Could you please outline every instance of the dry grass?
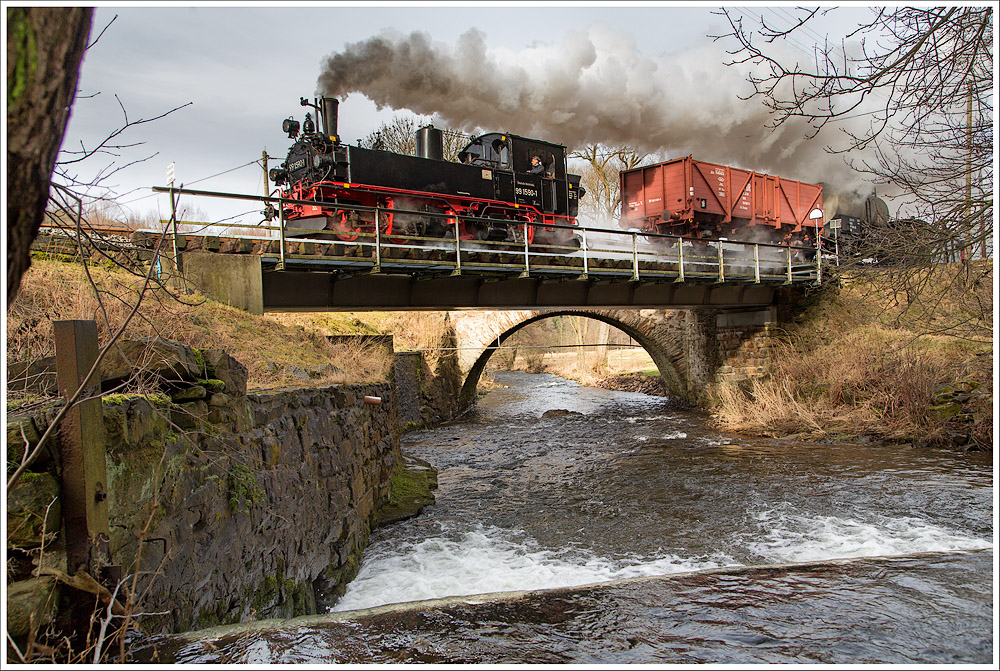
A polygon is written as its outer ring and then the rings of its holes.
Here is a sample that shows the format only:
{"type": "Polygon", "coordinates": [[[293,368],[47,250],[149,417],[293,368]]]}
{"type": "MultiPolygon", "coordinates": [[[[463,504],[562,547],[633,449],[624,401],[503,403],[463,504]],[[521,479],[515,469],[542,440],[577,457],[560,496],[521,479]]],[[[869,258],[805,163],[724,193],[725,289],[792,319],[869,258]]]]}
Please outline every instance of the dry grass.
{"type": "Polygon", "coordinates": [[[367,312],[329,312],[275,313],[272,318],[281,324],[302,328],[308,331],[325,335],[344,334],[393,334],[394,348],[398,350],[436,348],[448,336],[450,324],[447,311],[413,311],[389,312],[371,311],[367,312]]]}
{"type": "MultiPolygon", "coordinates": [[[[366,347],[360,343],[332,344],[318,332],[299,325],[284,323],[270,315],[259,317],[195,294],[183,297],[183,302],[161,290],[147,292],[139,311],[123,335],[125,339],[159,336],[195,347],[224,349],[249,368],[249,386],[259,389],[279,387],[366,382],[387,379],[391,364],[391,355],[380,347],[366,347]],[[290,374],[296,368],[307,371],[320,368],[327,364],[334,366],[307,379],[290,374]]],[[[89,266],[100,292],[101,302],[86,279],[82,265],[36,259],[23,279],[19,294],[7,311],[6,341],[8,362],[54,355],[51,321],[67,319],[94,319],[98,322],[99,339],[102,344],[125,318],[138,297],[139,284],[135,277],[116,269],[89,266]]]]}
{"type": "MultiPolygon", "coordinates": [[[[850,330],[834,341],[804,350],[795,339],[778,349],[769,378],[718,388],[714,415],[717,425],[727,430],[774,436],[800,435],[815,437],[867,435],[880,440],[913,441],[925,444],[944,444],[950,442],[955,427],[932,411],[936,391],[954,382],[969,383],[983,391],[992,389],[991,363],[978,355],[978,348],[963,342],[936,337],[916,337],[910,331],[867,325],[850,330]]],[[[984,397],[977,400],[971,431],[979,445],[992,445],[992,404],[984,397]]]]}
{"type": "Polygon", "coordinates": [[[592,347],[585,348],[582,358],[573,348],[541,349],[519,347],[515,349],[501,350],[492,357],[490,363],[492,368],[503,370],[519,370],[536,373],[549,373],[567,379],[574,380],[586,385],[594,385],[596,381],[609,375],[640,373],[655,375],[659,374],[649,354],[641,348],[609,348],[606,359],[592,347]]]}
{"type": "Polygon", "coordinates": [[[848,293],[855,298],[873,320],[890,327],[907,329],[916,333],[937,334],[985,344],[992,344],[993,306],[993,261],[988,259],[964,263],[941,264],[928,268],[890,268],[879,271],[868,271],[850,279],[848,293]]]}
{"type": "Polygon", "coordinates": [[[774,436],[798,434],[814,437],[867,435],[882,440],[912,441],[922,444],[974,443],[991,449],[993,437],[992,376],[992,263],[988,261],[907,271],[911,275],[903,282],[897,269],[867,273],[838,291],[817,294],[786,335],[785,345],[775,352],[769,378],[716,389],[714,414],[717,425],[732,431],[774,436]],[[958,389],[964,399],[961,421],[945,418],[937,405],[948,402],[948,389],[958,389]]]}

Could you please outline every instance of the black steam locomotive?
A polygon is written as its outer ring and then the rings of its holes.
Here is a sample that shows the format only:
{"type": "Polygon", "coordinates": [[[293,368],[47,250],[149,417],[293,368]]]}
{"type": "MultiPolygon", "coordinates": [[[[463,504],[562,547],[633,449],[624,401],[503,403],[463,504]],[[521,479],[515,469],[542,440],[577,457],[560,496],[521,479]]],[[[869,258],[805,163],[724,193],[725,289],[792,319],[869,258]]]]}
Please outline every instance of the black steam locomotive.
{"type": "Polygon", "coordinates": [[[292,118],[284,120],[282,128],[294,142],[280,168],[271,169],[269,176],[284,197],[316,204],[287,204],[283,210],[289,228],[305,229],[351,243],[362,234],[374,234],[377,213],[380,234],[399,244],[415,238],[455,238],[456,232],[462,240],[485,240],[524,244],[525,233],[528,243],[576,247],[580,241],[572,230],[555,226],[575,226],[579,200],[583,195],[579,175],[568,174],[565,146],[505,133],[489,133],[473,138],[459,155],[459,163],[443,159],[443,132],[429,125],[417,130],[417,156],[346,145],[337,134],[339,101],[326,97],[310,102],[302,97],[300,104],[314,109],[306,114],[302,126],[292,118]]]}

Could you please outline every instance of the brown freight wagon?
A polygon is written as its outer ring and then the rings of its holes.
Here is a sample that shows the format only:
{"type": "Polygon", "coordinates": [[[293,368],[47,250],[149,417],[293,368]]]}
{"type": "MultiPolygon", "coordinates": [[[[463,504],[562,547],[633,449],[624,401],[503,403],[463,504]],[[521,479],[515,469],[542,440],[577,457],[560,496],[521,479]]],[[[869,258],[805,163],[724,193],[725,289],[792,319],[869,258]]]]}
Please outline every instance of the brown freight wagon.
{"type": "Polygon", "coordinates": [[[621,226],[649,232],[703,238],[718,238],[762,242],[791,242],[795,244],[814,244],[817,230],[822,231],[823,219],[822,184],[811,184],[736,168],[694,160],[691,156],[620,172],[622,203],[621,226]]]}

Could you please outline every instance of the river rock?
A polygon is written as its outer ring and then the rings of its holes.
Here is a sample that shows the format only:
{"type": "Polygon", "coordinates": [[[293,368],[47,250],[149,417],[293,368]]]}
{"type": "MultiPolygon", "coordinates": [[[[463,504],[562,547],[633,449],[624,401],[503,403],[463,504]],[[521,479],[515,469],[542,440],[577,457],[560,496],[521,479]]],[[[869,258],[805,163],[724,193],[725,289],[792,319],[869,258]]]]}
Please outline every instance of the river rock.
{"type": "Polygon", "coordinates": [[[28,448],[32,447],[37,444],[40,438],[39,432],[31,416],[8,417],[6,439],[8,463],[20,463],[28,448]]]}
{"type": "Polygon", "coordinates": [[[204,399],[208,396],[208,392],[205,386],[199,385],[193,385],[187,388],[179,390],[171,394],[172,401],[176,403],[180,403],[204,399]]]}
{"type": "Polygon", "coordinates": [[[7,587],[6,616],[8,634],[18,640],[28,635],[33,621],[37,628],[42,628],[53,620],[58,602],[58,585],[53,577],[38,577],[12,583],[7,587]]]}
{"type": "Polygon", "coordinates": [[[552,410],[545,411],[542,415],[543,418],[557,417],[571,415],[582,415],[582,413],[565,409],[550,409],[552,410]]]}

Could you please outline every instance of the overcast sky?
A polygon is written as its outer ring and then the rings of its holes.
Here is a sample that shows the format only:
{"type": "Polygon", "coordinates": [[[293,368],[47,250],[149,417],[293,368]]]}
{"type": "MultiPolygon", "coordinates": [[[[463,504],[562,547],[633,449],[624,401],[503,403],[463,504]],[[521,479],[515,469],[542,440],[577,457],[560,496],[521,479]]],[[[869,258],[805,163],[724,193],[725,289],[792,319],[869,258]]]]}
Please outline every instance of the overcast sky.
{"type": "MultiPolygon", "coordinates": [[[[245,193],[263,192],[262,169],[254,163],[265,149],[279,163],[290,143],[280,129],[283,118],[304,116],[299,97],[314,97],[326,61],[380,35],[398,43],[424,32],[432,49],[457,63],[474,51],[489,67],[462,85],[482,101],[482,118],[498,126],[481,129],[519,133],[548,132],[563,137],[543,137],[570,145],[608,128],[608,140],[625,139],[629,124],[640,117],[670,118],[674,126],[651,138],[664,153],[694,153],[696,158],[735,164],[771,160],[719,141],[736,124],[752,146],[778,142],[748,110],[757,106],[737,99],[748,91],[735,70],[726,67],[725,46],[709,38],[729,28],[716,5],[687,6],[641,3],[600,5],[563,3],[442,3],[420,7],[409,2],[346,6],[328,3],[285,3],[281,5],[161,7],[98,6],[90,40],[117,17],[86,54],[64,149],[90,148],[125,122],[116,95],[131,120],[149,119],[188,102],[192,104],[162,119],[127,130],[118,143],[142,145],[91,159],[81,170],[82,178],[113,160],[117,166],[153,156],[114,175],[108,182],[120,196],[118,201],[138,214],[168,210],[166,197],[151,196],[150,186],[165,184],[166,165],[175,162],[177,181],[192,188],[245,193]],[[555,107],[562,124],[526,126],[543,113],[505,115],[492,98],[513,86],[524,101],[533,95],[543,111],[555,107]],[[586,85],[559,88],[562,99],[553,102],[531,88],[531,82],[560,87],[559,77],[577,78],[586,85]],[[564,72],[554,66],[563,56],[578,65],[564,72]],[[622,101],[629,96],[639,101],[633,111],[622,101]],[[615,81],[627,81],[629,90],[616,90],[615,81]],[[572,125],[592,134],[573,136],[572,125]]],[[[388,106],[380,110],[360,92],[341,99],[339,132],[352,145],[397,113],[388,106]]],[[[190,202],[214,220],[259,209],[259,205],[193,198],[190,202]]],[[[441,127],[453,127],[460,117],[436,101],[404,100],[441,127]]],[[[751,7],[750,12],[789,26],[791,6],[751,7]]],[[[786,137],[784,155],[813,151],[786,137]]],[[[407,63],[396,61],[395,76],[404,81],[410,74],[407,63]]],[[[469,126],[474,107],[461,113],[461,123],[469,126]]],[[[785,177],[821,181],[813,173],[785,177]]],[[[395,101],[391,90],[378,93],[395,101]]],[[[247,214],[242,223],[260,220],[247,214]]]]}

